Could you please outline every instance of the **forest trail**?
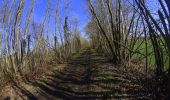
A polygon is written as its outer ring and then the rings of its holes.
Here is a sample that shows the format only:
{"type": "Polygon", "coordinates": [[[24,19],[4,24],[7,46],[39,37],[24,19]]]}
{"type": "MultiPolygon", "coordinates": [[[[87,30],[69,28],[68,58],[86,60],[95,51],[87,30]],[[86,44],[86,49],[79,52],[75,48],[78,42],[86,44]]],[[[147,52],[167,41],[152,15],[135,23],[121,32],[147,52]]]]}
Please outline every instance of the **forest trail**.
{"type": "Polygon", "coordinates": [[[34,85],[37,87],[39,87],[38,91],[40,96],[36,98],[38,98],[46,100],[56,100],[60,99],[69,100],[96,100],[119,99],[130,99],[139,97],[138,92],[139,86],[126,77],[125,74],[116,68],[112,64],[106,63],[106,61],[104,57],[96,53],[95,52],[94,50],[86,49],[87,50],[83,50],[83,52],[79,54],[74,56],[72,60],[70,60],[68,64],[61,70],[54,70],[54,73],[51,75],[47,75],[45,79],[37,81],[34,85]]]}
{"type": "Polygon", "coordinates": [[[26,96],[31,100],[105,100],[126,99],[124,100],[130,99],[134,99],[141,98],[141,93],[139,96],[139,92],[141,92],[141,86],[137,83],[139,82],[130,81],[133,79],[128,78],[124,71],[116,67],[112,64],[107,61],[104,56],[97,54],[94,50],[88,49],[84,49],[81,53],[77,54],[75,54],[72,58],[64,67],[60,69],[56,68],[53,70],[52,74],[44,75],[46,76],[42,78],[33,82],[32,81],[32,85],[35,89],[34,92],[29,92],[22,89],[22,93],[26,96]]]}

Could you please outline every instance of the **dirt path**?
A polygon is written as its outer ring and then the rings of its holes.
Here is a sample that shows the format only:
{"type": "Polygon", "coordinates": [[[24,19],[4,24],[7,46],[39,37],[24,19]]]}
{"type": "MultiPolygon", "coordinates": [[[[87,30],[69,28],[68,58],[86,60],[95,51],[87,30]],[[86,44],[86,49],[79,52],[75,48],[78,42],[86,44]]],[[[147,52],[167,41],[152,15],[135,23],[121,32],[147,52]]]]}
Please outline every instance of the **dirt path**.
{"type": "Polygon", "coordinates": [[[126,76],[124,72],[114,66],[113,64],[107,63],[104,57],[95,53],[94,50],[86,49],[81,53],[73,56],[72,60],[71,60],[61,69],[56,68],[56,70],[54,70],[52,74],[47,75],[43,78],[32,83],[35,89],[34,93],[27,93],[28,98],[32,100],[85,100],[105,100],[112,99],[110,100],[121,99],[139,99],[141,98],[141,94],[139,94],[139,93],[141,86],[132,81],[126,76]],[[32,95],[35,94],[34,96],[32,95]]]}

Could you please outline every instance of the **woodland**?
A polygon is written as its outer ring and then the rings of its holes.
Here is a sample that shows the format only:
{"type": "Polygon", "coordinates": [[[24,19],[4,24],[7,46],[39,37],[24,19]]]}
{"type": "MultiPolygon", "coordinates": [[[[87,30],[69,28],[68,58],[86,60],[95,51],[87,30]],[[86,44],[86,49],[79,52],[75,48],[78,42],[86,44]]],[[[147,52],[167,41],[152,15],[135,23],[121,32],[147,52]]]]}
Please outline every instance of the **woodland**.
{"type": "Polygon", "coordinates": [[[88,13],[85,27],[83,27],[84,33],[80,28],[79,20],[81,19],[70,15],[72,6],[71,3],[75,0],[44,0],[46,6],[44,6],[45,14],[36,15],[35,11],[40,0],[0,0],[0,100],[170,100],[170,0],[81,0],[78,2],[84,2],[84,4],[88,13]],[[43,16],[42,19],[35,19],[34,16],[43,16]]]}

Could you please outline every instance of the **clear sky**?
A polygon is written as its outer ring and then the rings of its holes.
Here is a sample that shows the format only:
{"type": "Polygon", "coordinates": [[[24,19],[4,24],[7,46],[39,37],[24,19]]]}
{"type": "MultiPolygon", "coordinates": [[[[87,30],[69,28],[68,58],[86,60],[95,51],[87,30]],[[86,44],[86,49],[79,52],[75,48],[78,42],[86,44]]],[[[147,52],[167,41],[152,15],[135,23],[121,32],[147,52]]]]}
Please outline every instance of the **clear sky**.
{"type": "MultiPolygon", "coordinates": [[[[69,15],[70,17],[69,19],[73,18],[77,18],[79,22],[78,26],[81,32],[84,33],[84,28],[88,22],[89,21],[88,16],[88,12],[87,7],[86,0],[60,0],[60,5],[64,5],[64,3],[70,1],[70,5],[69,9],[70,8],[68,12],[67,13],[68,17],[69,15]]],[[[57,4],[57,1],[59,0],[34,0],[36,1],[35,3],[35,7],[33,17],[34,21],[38,22],[36,23],[40,23],[42,22],[46,12],[47,2],[48,1],[52,2],[51,3],[51,9],[54,9],[57,4]]],[[[27,20],[25,19],[26,17],[27,11],[29,8],[31,4],[31,1],[33,0],[24,0],[26,1],[24,11],[24,15],[22,17],[23,22],[26,22],[23,20],[27,20]]],[[[50,25],[50,29],[51,33],[54,33],[54,18],[51,18],[50,25]]],[[[156,11],[158,10],[155,10],[155,7],[157,7],[153,1],[156,1],[154,0],[147,0],[151,3],[148,5],[152,6],[154,6],[150,8],[154,8],[154,10],[156,11]]],[[[64,13],[65,11],[61,8],[59,13],[62,18],[62,21],[64,21],[64,17],[65,13],[64,13]]],[[[12,0],[7,0],[7,3],[12,2],[12,0]]],[[[2,1],[4,0],[0,0],[0,3],[4,2],[2,1]]],[[[54,14],[54,12],[50,13],[53,14],[54,14]]],[[[18,1],[20,0],[15,0],[18,1]]],[[[24,23],[23,24],[24,26],[24,23]]]]}
{"type": "MultiPolygon", "coordinates": [[[[64,21],[65,15],[68,15],[70,21],[73,17],[74,18],[78,19],[78,27],[82,35],[85,36],[85,31],[84,29],[89,20],[88,17],[88,11],[86,6],[86,0],[35,0],[34,12],[32,18],[35,22],[41,24],[43,21],[45,14],[46,14],[47,2],[50,2],[51,6],[50,6],[52,10],[50,12],[51,15],[49,27],[46,24],[45,28],[45,32],[47,30],[49,30],[48,35],[53,39],[54,32],[55,28],[54,19],[55,12],[54,12],[57,5],[57,1],[60,1],[60,3],[58,4],[62,5],[58,8],[60,8],[60,10],[59,14],[62,19],[61,19],[64,24],[64,21]],[[70,1],[69,10],[69,11],[65,13],[64,6],[66,2],[67,2],[70,1]]],[[[25,3],[23,13],[21,19],[21,32],[22,32],[25,26],[27,16],[28,16],[31,6],[32,0],[25,0],[25,3]]],[[[4,5],[7,3],[9,10],[14,0],[0,0],[0,10],[4,9],[4,5]],[[1,6],[2,4],[3,6],[1,6]]],[[[15,7],[12,12],[16,12],[16,10],[20,0],[16,0],[15,7]]],[[[34,34],[31,32],[30,30],[30,34],[34,34]]],[[[48,21],[47,19],[46,22],[48,21]]],[[[61,28],[63,28],[62,26],[61,28]]],[[[46,35],[46,32],[45,33],[46,35]]]]}
{"type": "Polygon", "coordinates": [[[72,0],[72,6],[73,14],[75,14],[78,18],[80,22],[80,28],[84,27],[87,23],[88,21],[88,14],[86,4],[86,0],[72,0]]]}
{"type": "MultiPolygon", "coordinates": [[[[88,21],[88,13],[86,5],[86,0],[70,0],[70,5],[69,9],[70,8],[68,12],[69,12],[70,19],[71,18],[77,18],[79,22],[78,26],[81,31],[84,32],[84,28],[86,25],[88,21]]],[[[45,15],[47,5],[47,1],[46,3],[47,0],[37,0],[35,4],[35,8],[33,18],[36,22],[42,22],[43,19],[45,15]]],[[[53,6],[57,6],[54,4],[58,4],[55,1],[57,0],[51,0],[51,5],[53,6]]],[[[60,15],[64,17],[64,10],[61,10],[60,13],[60,15]]],[[[64,2],[69,0],[67,0],[60,0],[62,1],[61,3],[66,3],[64,2]]],[[[29,5],[31,0],[28,0],[27,3],[27,5],[28,3],[29,5]]],[[[51,22],[50,24],[55,24],[51,22]]],[[[50,20],[54,21],[53,19],[50,20]]],[[[51,7],[52,9],[54,8],[52,7],[51,7]]],[[[54,25],[49,25],[52,26],[54,25]]],[[[62,5],[64,4],[60,4],[62,5]]]]}

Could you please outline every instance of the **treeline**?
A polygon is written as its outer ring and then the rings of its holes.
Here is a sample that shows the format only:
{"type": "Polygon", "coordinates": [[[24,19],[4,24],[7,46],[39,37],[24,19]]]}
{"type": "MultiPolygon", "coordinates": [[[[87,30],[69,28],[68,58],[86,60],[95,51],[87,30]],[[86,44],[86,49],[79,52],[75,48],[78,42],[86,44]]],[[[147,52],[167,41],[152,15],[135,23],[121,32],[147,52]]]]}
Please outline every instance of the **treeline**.
{"type": "Polygon", "coordinates": [[[128,66],[132,66],[135,64],[134,68],[139,66],[140,61],[142,64],[142,69],[145,74],[149,74],[153,73],[155,76],[158,83],[161,80],[166,80],[166,83],[162,84],[170,87],[170,85],[165,84],[170,84],[169,78],[170,76],[170,0],[155,0],[152,3],[147,0],[87,0],[88,4],[89,11],[91,15],[91,21],[87,24],[86,30],[89,35],[91,42],[93,46],[98,52],[102,52],[106,55],[111,57],[113,63],[122,66],[124,66],[127,70],[128,66]],[[152,4],[158,4],[154,8],[152,4]]]}
{"type": "Polygon", "coordinates": [[[127,71],[130,66],[134,65],[134,69],[140,64],[142,64],[141,68],[143,74],[147,75],[152,73],[156,79],[157,82],[163,82],[167,84],[166,89],[170,90],[170,20],[170,0],[154,0],[154,2],[158,7],[152,8],[148,0],[86,0],[90,16],[90,20],[86,27],[86,33],[88,34],[90,43],[80,35],[80,31],[78,28],[78,20],[71,17],[68,13],[70,9],[69,6],[70,2],[68,0],[62,1],[64,0],[47,0],[47,4],[45,14],[41,22],[37,22],[33,17],[34,16],[35,6],[38,1],[34,0],[31,0],[28,5],[27,0],[3,0],[0,4],[0,75],[1,83],[5,82],[7,78],[13,79],[17,76],[21,76],[24,80],[28,73],[35,74],[43,64],[60,63],[64,63],[71,57],[73,53],[78,53],[81,49],[90,45],[92,48],[110,58],[112,63],[121,67],[122,65],[127,71]]]}
{"type": "MultiPolygon", "coordinates": [[[[29,1],[29,4],[27,0],[3,0],[1,4],[0,13],[0,75],[1,83],[5,82],[8,80],[15,79],[16,76],[21,76],[25,81],[26,74],[31,74],[36,75],[37,72],[45,66],[42,64],[59,63],[64,63],[70,57],[72,53],[79,52],[83,43],[85,44],[86,40],[80,36],[80,32],[77,25],[78,21],[74,19],[67,14],[63,15],[60,13],[62,8],[60,0],[50,1],[47,0],[47,4],[45,14],[41,22],[34,20],[34,15],[35,7],[38,1],[34,0],[29,1]],[[53,28],[54,31],[49,29],[53,28]],[[51,25],[51,21],[54,23],[51,25]]],[[[65,7],[65,12],[70,10],[66,7],[65,7]]],[[[69,6],[66,1],[65,6],[69,6]]]]}
{"type": "Polygon", "coordinates": [[[133,2],[122,0],[106,0],[108,1],[102,0],[88,0],[89,12],[90,10],[91,16],[91,20],[86,27],[86,32],[88,33],[92,43],[93,47],[100,51],[104,52],[107,55],[111,55],[113,63],[117,64],[121,64],[125,65],[130,62],[136,59],[142,60],[146,63],[145,66],[145,70],[147,73],[147,67],[149,63],[148,60],[148,56],[153,55],[154,55],[156,69],[156,73],[159,75],[163,74],[164,72],[169,71],[169,42],[169,12],[167,8],[168,4],[168,1],[164,2],[158,0],[161,8],[158,10],[158,14],[156,15],[152,15],[151,12],[143,0],[137,0],[133,2]],[[145,53],[141,52],[140,53],[141,49],[146,52],[145,53]],[[167,3],[167,6],[164,4],[167,3]],[[166,67],[168,70],[165,70],[166,67]]]}

